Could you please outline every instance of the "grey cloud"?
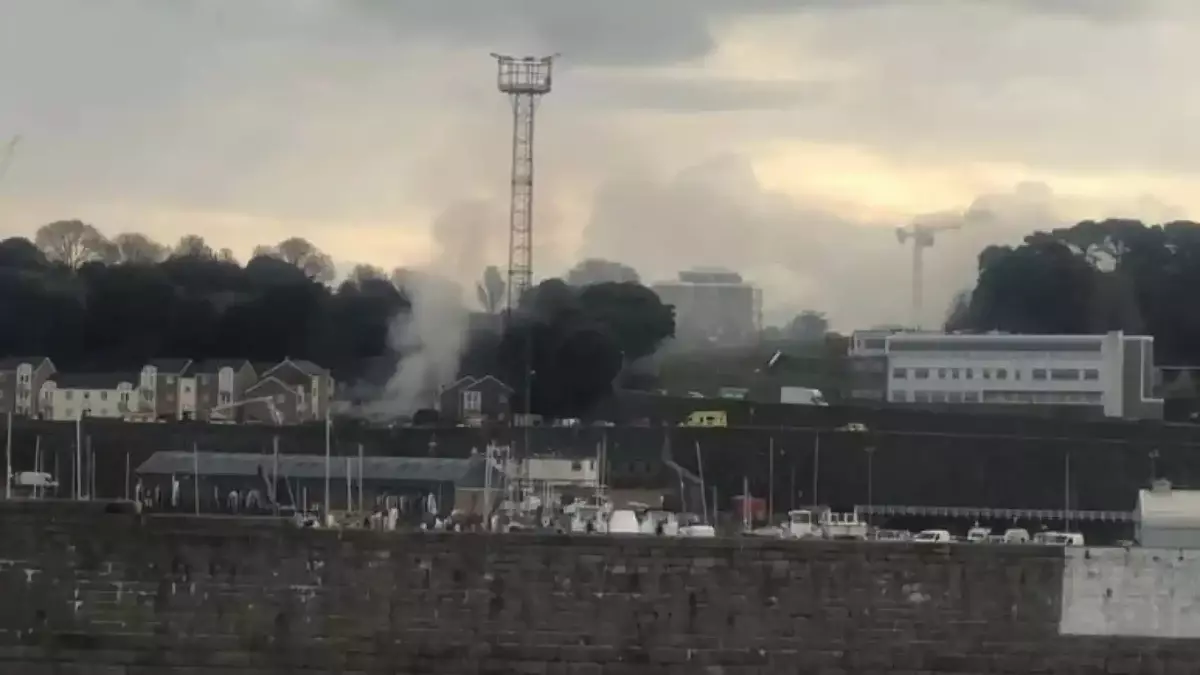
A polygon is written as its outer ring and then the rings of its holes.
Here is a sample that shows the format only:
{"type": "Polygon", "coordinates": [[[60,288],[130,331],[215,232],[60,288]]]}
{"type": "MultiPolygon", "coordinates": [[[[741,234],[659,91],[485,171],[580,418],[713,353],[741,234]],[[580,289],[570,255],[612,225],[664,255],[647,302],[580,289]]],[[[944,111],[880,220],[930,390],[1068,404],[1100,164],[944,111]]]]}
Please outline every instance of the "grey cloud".
{"type": "MultiPolygon", "coordinates": [[[[764,300],[769,318],[777,322],[805,308],[827,311],[840,329],[908,320],[911,270],[907,250],[897,244],[893,228],[909,224],[857,221],[763,190],[745,159],[728,155],[693,167],[662,183],[640,176],[609,182],[600,189],[580,253],[627,263],[649,280],[670,278],[679,270],[698,265],[715,265],[734,269],[764,287],[764,300]]],[[[1033,231],[1066,225],[1080,218],[1106,216],[1102,207],[1055,194],[1048,185],[1024,182],[1009,192],[981,195],[967,206],[916,219],[961,223],[962,229],[939,234],[935,247],[926,253],[926,323],[937,323],[955,294],[973,284],[979,251],[991,244],[1016,243],[1033,231]]],[[[1141,202],[1129,209],[1154,218],[1150,204],[1141,202]]]]}
{"type": "Polygon", "coordinates": [[[803,105],[824,101],[836,93],[836,83],[815,81],[755,81],[715,78],[685,77],[669,75],[591,75],[582,72],[577,88],[586,92],[577,96],[577,102],[597,107],[681,113],[699,113],[772,110],[790,110],[803,105]]]}

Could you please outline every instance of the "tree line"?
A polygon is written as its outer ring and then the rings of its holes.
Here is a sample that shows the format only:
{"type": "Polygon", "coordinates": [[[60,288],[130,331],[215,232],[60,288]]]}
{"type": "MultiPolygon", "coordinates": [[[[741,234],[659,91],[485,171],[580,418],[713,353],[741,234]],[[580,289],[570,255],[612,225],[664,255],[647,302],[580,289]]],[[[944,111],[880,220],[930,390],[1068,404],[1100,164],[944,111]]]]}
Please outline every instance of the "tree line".
{"type": "Polygon", "coordinates": [[[1046,334],[1091,334],[1115,330],[1154,336],[1157,362],[1161,365],[1200,366],[1200,316],[1190,294],[1200,288],[1200,225],[1186,220],[1152,225],[1137,220],[1109,219],[1033,233],[1018,246],[989,246],[978,256],[978,278],[974,289],[961,295],[950,309],[946,327],[951,330],[988,331],[1046,334]]]}
{"type": "MultiPolygon", "coordinates": [[[[39,228],[32,239],[16,237],[0,241],[0,354],[10,356],[49,356],[61,370],[88,371],[135,368],[156,357],[241,358],[270,363],[287,357],[313,360],[349,380],[361,375],[365,365],[400,361],[404,357],[391,348],[388,335],[396,319],[412,311],[417,282],[428,283],[430,272],[401,266],[389,271],[361,264],[334,287],[336,272],[329,256],[302,237],[256,248],[250,260],[242,266],[229,249],[214,248],[198,235],[185,236],[173,246],[165,246],[140,233],[123,233],[109,239],[91,225],[76,220],[55,222],[39,228]]],[[[564,416],[580,414],[609,392],[627,364],[654,352],[674,331],[674,311],[624,269],[586,261],[568,274],[578,285],[555,279],[544,281],[524,296],[514,314],[504,321],[505,281],[497,267],[484,269],[471,294],[453,293],[464,300],[464,309],[496,319],[475,322],[462,357],[463,374],[496,375],[521,392],[529,377],[534,412],[564,416]],[[477,305],[466,307],[470,294],[477,305]]],[[[453,280],[440,280],[460,290],[453,280]]]]}

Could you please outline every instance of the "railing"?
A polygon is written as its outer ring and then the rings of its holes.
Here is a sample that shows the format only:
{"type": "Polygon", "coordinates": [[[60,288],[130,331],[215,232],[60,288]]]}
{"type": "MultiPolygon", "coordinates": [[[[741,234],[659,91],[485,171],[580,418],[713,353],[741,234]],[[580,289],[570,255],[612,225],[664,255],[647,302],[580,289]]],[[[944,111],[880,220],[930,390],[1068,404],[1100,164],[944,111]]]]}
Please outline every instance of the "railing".
{"type": "Polygon", "coordinates": [[[1049,520],[1065,520],[1085,522],[1132,522],[1134,518],[1133,512],[1123,511],[1102,511],[1047,509],[1026,509],[975,507],[948,507],[926,506],[882,505],[860,506],[855,507],[859,513],[887,516],[899,516],[1004,519],[1049,520]]]}

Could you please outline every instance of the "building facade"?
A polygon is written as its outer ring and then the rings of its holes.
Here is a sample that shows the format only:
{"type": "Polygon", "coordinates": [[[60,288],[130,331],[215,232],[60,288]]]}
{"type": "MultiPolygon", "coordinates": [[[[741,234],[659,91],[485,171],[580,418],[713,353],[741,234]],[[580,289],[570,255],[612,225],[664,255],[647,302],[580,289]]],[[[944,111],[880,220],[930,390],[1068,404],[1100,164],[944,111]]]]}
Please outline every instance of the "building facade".
{"type": "Polygon", "coordinates": [[[50,377],[43,383],[40,393],[40,410],[43,418],[55,421],[72,421],[86,417],[117,419],[122,419],[137,411],[139,373],[96,373],[74,374],[59,373],[50,377]]]}
{"type": "Polygon", "coordinates": [[[848,385],[845,389],[847,399],[856,401],[881,402],[887,400],[888,382],[888,367],[887,338],[898,331],[873,329],[856,331],[850,335],[847,358],[848,385]]]}
{"type": "Polygon", "coordinates": [[[1111,332],[1105,335],[1018,335],[996,334],[970,335],[957,334],[897,333],[886,337],[887,378],[887,400],[894,404],[947,404],[1027,406],[1079,406],[1092,408],[1105,417],[1133,419],[1163,419],[1163,401],[1153,395],[1155,382],[1153,337],[1111,332]]]}
{"type": "Polygon", "coordinates": [[[246,402],[244,419],[265,423],[295,424],[323,420],[329,414],[334,388],[334,381],[330,371],[309,361],[294,359],[286,359],[282,362],[261,369],[256,382],[245,389],[244,398],[246,402]],[[265,403],[268,398],[273,401],[269,406],[265,403]],[[251,403],[259,399],[261,403],[251,403]]]}
{"type": "Polygon", "coordinates": [[[739,274],[724,269],[698,269],[679,273],[677,280],[654,283],[652,288],[664,304],[672,305],[675,309],[676,327],[676,340],[687,344],[706,345],[730,345],[743,344],[756,338],[761,328],[762,294],[760,289],[744,281],[739,274]]]}
{"type": "Polygon", "coordinates": [[[34,417],[42,414],[40,393],[44,384],[55,372],[54,364],[46,357],[8,357],[0,360],[0,412],[10,412],[15,415],[34,417]]]}

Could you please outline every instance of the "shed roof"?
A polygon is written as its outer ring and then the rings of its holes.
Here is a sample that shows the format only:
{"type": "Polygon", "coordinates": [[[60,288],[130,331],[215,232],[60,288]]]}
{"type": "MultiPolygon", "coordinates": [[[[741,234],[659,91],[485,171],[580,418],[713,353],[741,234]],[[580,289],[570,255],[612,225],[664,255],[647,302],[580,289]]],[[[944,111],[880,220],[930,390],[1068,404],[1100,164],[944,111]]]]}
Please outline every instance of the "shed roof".
{"type": "MultiPolygon", "coordinates": [[[[274,469],[274,456],[261,454],[200,452],[195,454],[185,451],[160,451],[155,453],[137,468],[137,473],[147,475],[189,474],[193,472],[198,461],[200,474],[207,475],[252,477],[262,473],[269,476],[274,469]]],[[[364,479],[391,481],[437,482],[456,482],[465,477],[471,467],[472,459],[405,457],[364,457],[361,471],[364,479]]],[[[320,455],[279,455],[279,474],[292,478],[325,478],[325,457],[320,455]]],[[[348,467],[351,478],[359,475],[358,457],[336,456],[330,460],[330,478],[345,480],[348,467]]]]}
{"type": "Polygon", "coordinates": [[[1145,524],[1180,527],[1187,526],[1200,528],[1200,490],[1181,490],[1169,488],[1165,489],[1143,489],[1139,491],[1138,503],[1136,516],[1138,521],[1145,524]]]}

